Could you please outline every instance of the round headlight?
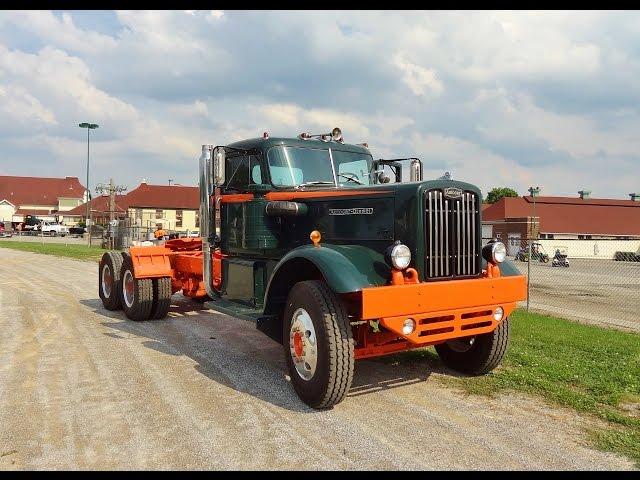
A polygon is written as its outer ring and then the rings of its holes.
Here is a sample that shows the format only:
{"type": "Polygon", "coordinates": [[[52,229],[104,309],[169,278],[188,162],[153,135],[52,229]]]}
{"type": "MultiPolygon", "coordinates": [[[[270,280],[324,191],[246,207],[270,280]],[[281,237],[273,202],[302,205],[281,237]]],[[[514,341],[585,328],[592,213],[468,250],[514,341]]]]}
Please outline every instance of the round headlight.
{"type": "Polygon", "coordinates": [[[402,333],[405,335],[410,335],[415,329],[416,324],[414,320],[410,318],[408,318],[403,322],[402,333]]]}
{"type": "Polygon", "coordinates": [[[411,250],[405,245],[400,243],[393,246],[392,250],[390,255],[393,266],[397,269],[402,270],[406,269],[409,265],[411,260],[411,250]]]}
{"type": "Polygon", "coordinates": [[[504,311],[502,307],[498,307],[494,310],[494,314],[493,315],[495,320],[497,321],[501,321],[503,317],[504,313],[504,311]]]}
{"type": "Polygon", "coordinates": [[[496,242],[492,244],[491,255],[493,263],[501,263],[505,261],[507,253],[505,245],[501,242],[496,242]]]}

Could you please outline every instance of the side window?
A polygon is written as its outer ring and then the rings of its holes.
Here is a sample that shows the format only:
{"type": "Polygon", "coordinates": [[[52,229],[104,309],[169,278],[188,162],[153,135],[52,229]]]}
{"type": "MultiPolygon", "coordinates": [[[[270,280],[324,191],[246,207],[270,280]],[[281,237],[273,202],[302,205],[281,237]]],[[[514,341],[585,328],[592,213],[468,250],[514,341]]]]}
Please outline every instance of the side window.
{"type": "Polygon", "coordinates": [[[262,184],[262,168],[258,156],[254,155],[239,155],[241,156],[229,157],[226,158],[226,167],[225,171],[227,176],[225,184],[227,188],[241,190],[245,190],[249,184],[262,184]]]}
{"type": "Polygon", "coordinates": [[[231,189],[237,189],[241,190],[246,188],[249,183],[249,157],[243,155],[241,156],[232,156],[234,157],[227,156],[225,160],[226,163],[225,168],[225,173],[227,177],[225,183],[226,188],[231,189]]]}
{"type": "Polygon", "coordinates": [[[262,166],[260,162],[260,157],[252,154],[249,158],[250,172],[251,172],[250,179],[250,184],[263,184],[262,166]]]}

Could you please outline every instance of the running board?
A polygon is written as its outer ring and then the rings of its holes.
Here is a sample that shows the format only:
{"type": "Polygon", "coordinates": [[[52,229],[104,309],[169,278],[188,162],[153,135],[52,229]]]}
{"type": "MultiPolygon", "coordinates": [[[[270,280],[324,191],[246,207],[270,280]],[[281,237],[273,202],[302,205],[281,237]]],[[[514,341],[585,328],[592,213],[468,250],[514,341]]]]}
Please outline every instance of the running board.
{"type": "Polygon", "coordinates": [[[262,309],[251,308],[251,307],[234,302],[219,298],[216,298],[204,303],[204,306],[218,312],[247,321],[257,322],[258,318],[262,317],[263,315],[262,309]]]}
{"type": "Polygon", "coordinates": [[[257,309],[253,308],[223,299],[217,298],[204,303],[205,307],[218,312],[247,321],[256,322],[256,328],[278,343],[282,343],[282,328],[277,315],[264,315],[262,309],[257,309]]]}

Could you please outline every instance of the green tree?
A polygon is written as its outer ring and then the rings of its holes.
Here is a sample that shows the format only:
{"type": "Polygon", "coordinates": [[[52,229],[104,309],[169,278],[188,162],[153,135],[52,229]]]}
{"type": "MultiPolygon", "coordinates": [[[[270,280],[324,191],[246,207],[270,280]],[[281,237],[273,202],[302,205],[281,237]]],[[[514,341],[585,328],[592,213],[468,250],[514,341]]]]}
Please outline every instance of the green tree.
{"type": "Polygon", "coordinates": [[[496,187],[489,191],[485,200],[486,202],[491,204],[495,203],[504,197],[518,197],[519,195],[515,190],[508,187],[496,187]]]}

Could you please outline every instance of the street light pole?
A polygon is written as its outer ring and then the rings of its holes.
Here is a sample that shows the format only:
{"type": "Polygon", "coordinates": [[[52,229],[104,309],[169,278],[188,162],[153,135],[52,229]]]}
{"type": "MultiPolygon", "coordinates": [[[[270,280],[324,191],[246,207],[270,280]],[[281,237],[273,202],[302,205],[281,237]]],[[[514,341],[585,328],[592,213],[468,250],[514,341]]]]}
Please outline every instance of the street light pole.
{"type": "MultiPolygon", "coordinates": [[[[529,311],[530,283],[530,268],[532,256],[532,251],[531,247],[532,245],[531,238],[529,238],[528,258],[527,267],[527,302],[526,306],[527,312],[529,311]]],[[[535,222],[535,197],[540,193],[540,187],[531,187],[528,189],[533,200],[533,209],[532,222],[535,222]]],[[[532,237],[533,235],[533,225],[529,236],[532,237]]]]}
{"type": "Polygon", "coordinates": [[[87,194],[86,205],[86,215],[85,224],[87,228],[88,246],[91,247],[90,212],[90,198],[89,175],[89,166],[90,152],[89,148],[90,142],[90,130],[99,128],[99,124],[85,123],[78,124],[80,128],[87,128],[87,156],[86,179],[86,190],[87,194]]]}

